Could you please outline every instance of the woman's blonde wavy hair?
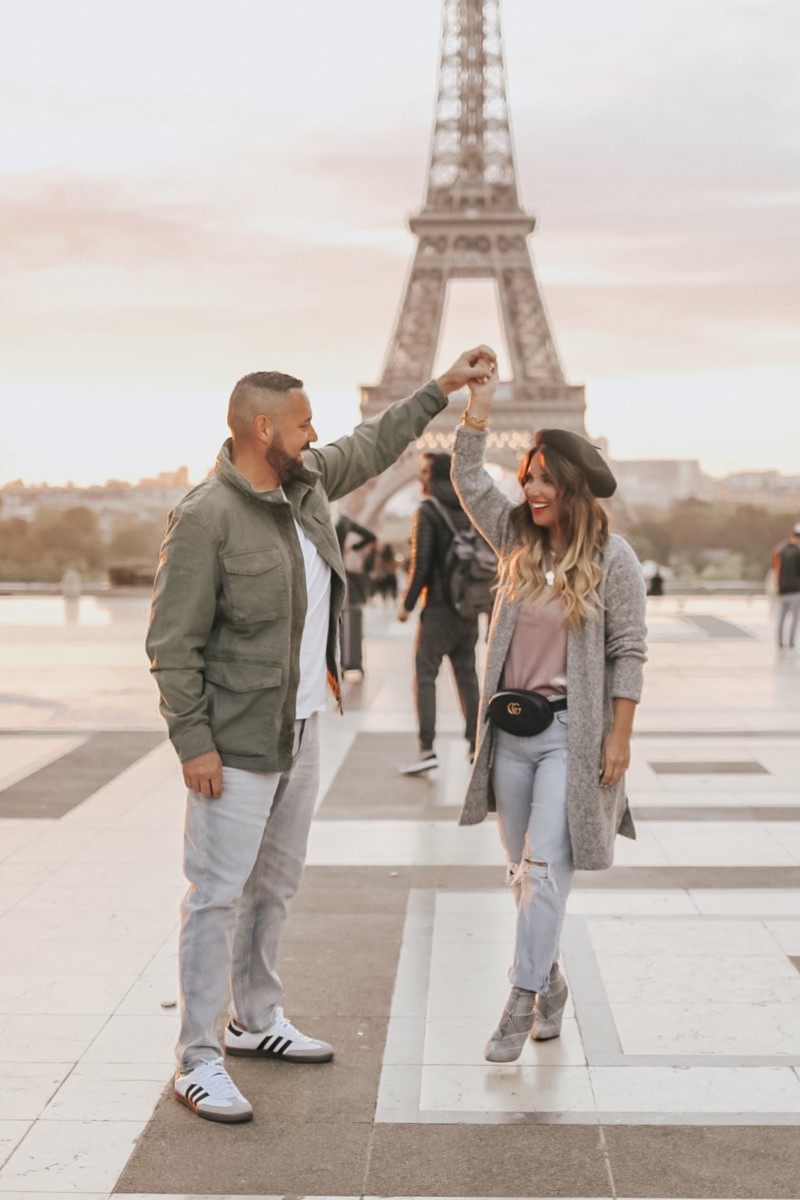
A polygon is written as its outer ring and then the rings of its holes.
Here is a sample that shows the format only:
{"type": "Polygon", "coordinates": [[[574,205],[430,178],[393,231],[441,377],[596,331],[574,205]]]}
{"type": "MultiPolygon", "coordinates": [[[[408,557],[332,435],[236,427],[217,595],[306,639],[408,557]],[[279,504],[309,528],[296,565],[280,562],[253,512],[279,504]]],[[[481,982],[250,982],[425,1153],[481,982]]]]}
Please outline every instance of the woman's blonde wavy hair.
{"type": "Polygon", "coordinates": [[[607,514],[590,490],[584,472],[551,446],[538,449],[534,446],[524,457],[518,470],[518,480],[522,488],[533,458],[539,453],[541,466],[546,469],[558,489],[561,506],[561,527],[567,548],[553,564],[553,591],[549,593],[545,575],[544,560],[549,551],[548,531],[535,525],[527,499],[523,499],[511,512],[512,525],[520,543],[501,559],[499,589],[511,602],[524,601],[541,607],[554,595],[562,598],[565,623],[569,629],[577,629],[583,620],[600,607],[596,590],[602,574],[597,554],[607,545],[609,528],[607,514]]]}

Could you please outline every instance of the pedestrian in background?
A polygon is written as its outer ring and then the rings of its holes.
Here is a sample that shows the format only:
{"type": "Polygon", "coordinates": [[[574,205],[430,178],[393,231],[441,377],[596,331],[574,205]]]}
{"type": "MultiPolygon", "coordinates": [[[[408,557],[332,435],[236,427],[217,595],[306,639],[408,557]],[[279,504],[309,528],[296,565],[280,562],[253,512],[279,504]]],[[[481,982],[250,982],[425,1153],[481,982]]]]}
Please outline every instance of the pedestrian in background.
{"type": "Polygon", "coordinates": [[[336,534],[346,573],[346,596],[340,624],[340,663],[343,671],[358,671],[364,674],[363,647],[363,609],[369,597],[369,579],[364,567],[364,552],[367,547],[375,545],[377,539],[375,534],[343,513],[336,522],[336,534]]]}
{"type": "Polygon", "coordinates": [[[540,1040],[558,1036],[569,989],[559,969],[560,938],[566,903],[575,869],[596,870],[611,866],[616,835],[635,836],[624,787],[634,714],[641,692],[645,645],[645,584],[640,566],[628,542],[608,532],[608,519],[597,498],[611,496],[617,484],[596,449],[581,436],[561,430],[543,430],[521,462],[518,477],[523,494],[516,506],[497,488],[483,464],[491,402],[498,380],[494,373],[485,385],[471,385],[469,402],[454,444],[454,483],[467,513],[500,557],[500,582],[489,634],[482,695],[477,755],[461,816],[461,824],[476,824],[495,809],[518,916],[508,1002],[484,1050],[487,1061],[516,1061],[529,1035],[540,1040]]]}
{"type": "Polygon", "coordinates": [[[800,523],[796,523],[789,538],[774,554],[774,565],[777,587],[778,600],[777,641],[778,648],[794,649],[800,611],[800,523]],[[787,635],[786,628],[787,620],[789,626],[787,635]]]}
{"type": "Polygon", "coordinates": [[[453,528],[468,528],[470,524],[450,480],[451,455],[444,453],[425,453],[422,457],[419,477],[424,498],[414,515],[408,576],[398,612],[398,621],[407,621],[417,602],[421,603],[414,658],[414,696],[417,716],[419,756],[401,769],[404,774],[421,774],[439,766],[434,744],[436,732],[436,681],[444,657],[450,661],[465,723],[465,734],[470,758],[474,756],[479,693],[475,657],[479,629],[478,616],[461,617],[449,601],[445,568],[448,548],[453,538],[453,528]],[[442,516],[439,505],[446,511],[442,516]]]}

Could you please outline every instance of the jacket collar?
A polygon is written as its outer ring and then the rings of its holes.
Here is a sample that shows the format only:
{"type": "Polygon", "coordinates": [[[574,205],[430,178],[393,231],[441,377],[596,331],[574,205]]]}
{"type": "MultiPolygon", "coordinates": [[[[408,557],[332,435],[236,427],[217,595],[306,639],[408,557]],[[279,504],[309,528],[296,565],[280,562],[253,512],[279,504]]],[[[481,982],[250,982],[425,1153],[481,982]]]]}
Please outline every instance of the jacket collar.
{"type": "Polygon", "coordinates": [[[232,439],[228,438],[223,444],[217,457],[214,471],[221,481],[260,503],[280,504],[284,503],[284,496],[291,500],[300,501],[305,493],[313,489],[320,476],[319,472],[304,465],[300,478],[286,485],[267,491],[258,491],[236,468],[231,458],[232,439]]]}

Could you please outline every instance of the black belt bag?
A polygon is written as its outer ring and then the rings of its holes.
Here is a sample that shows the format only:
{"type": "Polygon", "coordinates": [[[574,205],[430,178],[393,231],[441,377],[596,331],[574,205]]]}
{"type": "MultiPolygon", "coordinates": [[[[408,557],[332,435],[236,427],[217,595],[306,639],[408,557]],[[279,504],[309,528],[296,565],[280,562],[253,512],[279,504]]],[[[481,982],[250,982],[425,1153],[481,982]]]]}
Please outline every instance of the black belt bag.
{"type": "Polygon", "coordinates": [[[567,710],[567,698],[561,697],[551,700],[538,692],[514,689],[506,689],[495,693],[488,702],[487,715],[494,725],[506,732],[516,736],[527,737],[536,735],[544,731],[552,724],[555,712],[567,710]]]}

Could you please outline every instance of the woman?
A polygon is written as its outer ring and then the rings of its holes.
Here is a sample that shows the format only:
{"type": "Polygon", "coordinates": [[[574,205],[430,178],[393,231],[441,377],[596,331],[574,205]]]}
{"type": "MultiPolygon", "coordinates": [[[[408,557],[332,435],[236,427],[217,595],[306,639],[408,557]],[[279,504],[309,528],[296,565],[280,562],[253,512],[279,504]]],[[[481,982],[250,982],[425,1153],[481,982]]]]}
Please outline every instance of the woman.
{"type": "MultiPolygon", "coordinates": [[[[561,430],[542,430],[518,470],[524,498],[515,506],[498,490],[482,465],[491,404],[498,377],[473,387],[455,442],[453,480],[467,514],[500,557],[499,582],[486,659],[475,763],[459,823],[476,824],[495,808],[518,913],[510,997],[483,1054],[490,1062],[516,1061],[529,1035],[538,1040],[559,1036],[568,987],[558,968],[561,927],[574,869],[602,869],[611,866],[616,833],[636,837],[625,794],[624,774],[628,766],[634,712],[641,693],[645,645],[645,586],[639,563],[627,542],[608,532],[608,519],[597,498],[611,496],[617,483],[596,449],[580,436],[561,430]],[[539,693],[549,727],[534,735],[518,736],[499,726],[487,712],[492,695],[509,688],[539,693]]],[[[492,713],[508,727],[507,705],[493,704],[492,713]]]]}

